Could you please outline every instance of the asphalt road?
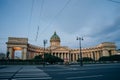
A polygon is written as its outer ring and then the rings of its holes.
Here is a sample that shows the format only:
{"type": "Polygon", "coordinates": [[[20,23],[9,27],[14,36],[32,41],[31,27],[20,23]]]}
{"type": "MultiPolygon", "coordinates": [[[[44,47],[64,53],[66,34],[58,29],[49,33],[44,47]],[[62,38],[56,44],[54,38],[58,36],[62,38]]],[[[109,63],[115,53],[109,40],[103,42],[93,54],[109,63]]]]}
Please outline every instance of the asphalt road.
{"type": "Polygon", "coordinates": [[[62,65],[48,65],[44,67],[41,65],[42,66],[36,65],[37,66],[33,65],[35,66],[27,65],[28,66],[18,65],[4,66],[0,66],[0,80],[120,80],[120,63],[115,63],[117,64],[93,64],[85,65],[82,67],[81,67],[78,65],[72,65],[68,66],[62,65]]]}
{"type": "Polygon", "coordinates": [[[48,73],[52,78],[52,80],[120,80],[120,64],[92,64],[88,65],[84,65],[83,67],[78,66],[80,65],[63,66],[56,65],[54,66],[46,66],[45,68],[41,67],[38,67],[43,70],[44,70],[44,72],[48,73]]]}

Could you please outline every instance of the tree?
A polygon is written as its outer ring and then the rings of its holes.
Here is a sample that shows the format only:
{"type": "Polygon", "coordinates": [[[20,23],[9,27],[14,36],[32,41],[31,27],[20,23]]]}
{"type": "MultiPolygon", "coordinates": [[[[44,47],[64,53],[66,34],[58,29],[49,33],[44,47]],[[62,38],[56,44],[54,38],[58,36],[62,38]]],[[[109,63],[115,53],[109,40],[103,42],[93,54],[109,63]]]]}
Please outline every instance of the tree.
{"type": "Polygon", "coordinates": [[[100,61],[110,61],[110,57],[106,56],[102,56],[104,57],[100,57],[99,60],[100,61]]]}
{"type": "Polygon", "coordinates": [[[31,63],[38,64],[42,64],[43,62],[42,55],[38,55],[36,56],[35,56],[33,60],[30,61],[31,63]],[[32,61],[33,61],[34,62],[32,62],[32,61]]]}
{"type": "MultiPolygon", "coordinates": [[[[93,61],[93,59],[89,57],[83,57],[82,61],[86,62],[93,61]]],[[[81,60],[79,59],[76,61],[79,62],[81,60]]]]}
{"type": "Polygon", "coordinates": [[[42,60],[42,56],[40,55],[38,55],[34,57],[34,60],[42,60]]]}
{"type": "Polygon", "coordinates": [[[34,57],[34,61],[39,62],[37,61],[44,62],[42,61],[47,62],[49,63],[52,64],[59,62],[61,62],[65,61],[60,58],[55,56],[54,56],[49,53],[45,53],[44,56],[44,58],[42,58],[42,55],[38,55],[34,57]]]}
{"type": "Polygon", "coordinates": [[[120,61],[120,55],[112,55],[111,57],[110,55],[110,60],[113,61],[120,61]]]}
{"type": "Polygon", "coordinates": [[[99,61],[120,61],[120,55],[113,55],[109,56],[104,56],[99,58],[99,61]]]}
{"type": "Polygon", "coordinates": [[[45,53],[44,56],[44,61],[49,63],[52,64],[58,62],[63,62],[63,60],[61,58],[54,56],[49,53],[45,53]]]}

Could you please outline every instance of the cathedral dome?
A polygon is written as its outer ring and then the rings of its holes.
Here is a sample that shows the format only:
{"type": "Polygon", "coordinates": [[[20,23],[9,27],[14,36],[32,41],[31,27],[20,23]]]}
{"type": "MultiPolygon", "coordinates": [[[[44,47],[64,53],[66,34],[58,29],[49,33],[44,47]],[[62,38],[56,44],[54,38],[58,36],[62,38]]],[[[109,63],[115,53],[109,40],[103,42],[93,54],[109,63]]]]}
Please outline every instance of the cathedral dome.
{"type": "Polygon", "coordinates": [[[56,41],[59,42],[60,42],[60,38],[56,33],[55,31],[54,33],[50,39],[50,43],[51,42],[55,41],[56,43],[56,41]]]}

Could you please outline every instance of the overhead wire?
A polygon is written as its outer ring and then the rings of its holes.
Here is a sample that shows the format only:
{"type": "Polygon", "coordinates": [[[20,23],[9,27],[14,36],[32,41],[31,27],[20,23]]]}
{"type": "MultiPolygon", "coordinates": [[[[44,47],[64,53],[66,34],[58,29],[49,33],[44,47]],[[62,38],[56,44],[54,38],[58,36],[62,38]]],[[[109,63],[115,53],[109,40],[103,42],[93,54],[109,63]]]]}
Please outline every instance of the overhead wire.
{"type": "Polygon", "coordinates": [[[54,19],[58,17],[60,15],[70,2],[72,0],[68,0],[61,10],[55,15],[54,19]]]}
{"type": "Polygon", "coordinates": [[[30,10],[30,15],[28,25],[28,37],[29,39],[30,30],[32,17],[34,4],[34,0],[32,0],[32,6],[30,10]]]}
{"type": "Polygon", "coordinates": [[[41,17],[43,9],[44,1],[45,0],[42,0],[41,5],[39,18],[39,21],[41,21],[41,17]]]}
{"type": "Polygon", "coordinates": [[[61,14],[68,5],[69,4],[71,0],[68,0],[65,4],[60,10],[53,18],[52,20],[51,18],[51,21],[41,32],[42,35],[44,31],[45,33],[45,30],[47,30],[49,26],[50,28],[56,18],[61,14]]]}
{"type": "Polygon", "coordinates": [[[39,27],[38,25],[37,32],[36,36],[35,41],[37,41],[39,31],[39,27]]]}
{"type": "MultiPolygon", "coordinates": [[[[41,17],[43,9],[44,0],[42,0],[40,10],[39,21],[38,20],[39,23],[38,24],[42,23],[41,22],[41,17]]],[[[39,33],[39,24],[38,26],[36,36],[35,41],[37,41],[39,33]]]]}

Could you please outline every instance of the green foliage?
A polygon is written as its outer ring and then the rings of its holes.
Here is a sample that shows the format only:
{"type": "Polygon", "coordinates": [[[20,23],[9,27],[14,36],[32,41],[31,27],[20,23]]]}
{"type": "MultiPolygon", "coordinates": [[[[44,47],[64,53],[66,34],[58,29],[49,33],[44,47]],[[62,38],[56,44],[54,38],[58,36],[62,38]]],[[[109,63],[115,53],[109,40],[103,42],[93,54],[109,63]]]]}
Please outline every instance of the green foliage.
{"type": "Polygon", "coordinates": [[[104,56],[100,58],[99,57],[99,61],[120,61],[120,55],[113,55],[111,56],[104,56]]]}
{"type": "Polygon", "coordinates": [[[60,58],[52,55],[48,53],[44,54],[45,58],[44,56],[44,61],[49,63],[52,64],[58,62],[62,62],[64,61],[60,58]]]}
{"type": "Polygon", "coordinates": [[[99,60],[100,61],[110,61],[110,58],[107,56],[102,56],[104,57],[100,57],[99,60]]]}
{"type": "Polygon", "coordinates": [[[46,54],[48,53],[44,54],[44,60],[42,56],[43,55],[38,55],[36,56],[32,59],[28,60],[14,59],[1,59],[0,62],[0,66],[1,64],[4,65],[29,65],[27,64],[31,65],[35,65],[38,64],[36,65],[43,64],[43,62],[47,62],[51,64],[53,64],[59,62],[63,62],[63,60],[61,58],[54,56],[50,54],[46,54]]]}
{"type": "Polygon", "coordinates": [[[41,55],[35,56],[34,61],[37,61],[44,62],[42,61],[47,62],[49,63],[52,64],[59,62],[63,62],[63,60],[61,58],[54,56],[49,53],[45,53],[44,56],[44,57],[43,59],[41,55]]]}
{"type": "Polygon", "coordinates": [[[118,61],[120,61],[120,55],[112,55],[114,56],[110,56],[111,60],[118,61]]]}
{"type": "MultiPolygon", "coordinates": [[[[89,57],[83,57],[82,61],[86,62],[93,61],[93,59],[89,57]]],[[[79,62],[81,60],[79,59],[76,61],[79,62]]]]}
{"type": "Polygon", "coordinates": [[[34,60],[42,60],[42,56],[40,55],[38,55],[34,57],[34,60]]]}

